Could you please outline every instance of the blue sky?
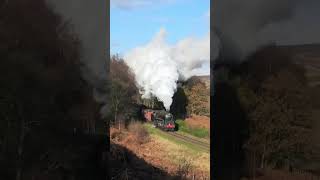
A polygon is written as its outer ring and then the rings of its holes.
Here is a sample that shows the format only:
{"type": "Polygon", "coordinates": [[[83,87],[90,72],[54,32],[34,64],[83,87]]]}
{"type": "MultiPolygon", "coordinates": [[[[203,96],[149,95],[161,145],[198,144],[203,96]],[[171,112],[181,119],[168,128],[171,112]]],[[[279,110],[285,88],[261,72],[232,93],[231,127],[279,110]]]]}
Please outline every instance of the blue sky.
{"type": "Polygon", "coordinates": [[[191,36],[194,37],[203,37],[210,30],[209,21],[207,16],[210,8],[210,0],[111,0],[110,25],[110,46],[111,54],[119,53],[121,55],[127,52],[131,49],[148,43],[151,39],[161,28],[165,28],[167,33],[167,42],[173,44],[180,40],[191,36]]]}

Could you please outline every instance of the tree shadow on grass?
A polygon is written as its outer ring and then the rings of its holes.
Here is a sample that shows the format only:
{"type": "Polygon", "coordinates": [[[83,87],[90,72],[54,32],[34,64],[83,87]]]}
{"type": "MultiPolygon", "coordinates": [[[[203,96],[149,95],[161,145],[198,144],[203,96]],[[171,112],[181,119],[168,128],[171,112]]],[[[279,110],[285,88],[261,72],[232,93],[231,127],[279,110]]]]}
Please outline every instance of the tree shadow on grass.
{"type": "Polygon", "coordinates": [[[152,165],[147,162],[141,158],[140,158],[131,151],[124,147],[116,144],[111,144],[111,149],[109,161],[110,167],[110,178],[113,179],[126,179],[128,176],[128,179],[159,179],[177,180],[182,178],[175,175],[169,174],[163,170],[152,165]]]}

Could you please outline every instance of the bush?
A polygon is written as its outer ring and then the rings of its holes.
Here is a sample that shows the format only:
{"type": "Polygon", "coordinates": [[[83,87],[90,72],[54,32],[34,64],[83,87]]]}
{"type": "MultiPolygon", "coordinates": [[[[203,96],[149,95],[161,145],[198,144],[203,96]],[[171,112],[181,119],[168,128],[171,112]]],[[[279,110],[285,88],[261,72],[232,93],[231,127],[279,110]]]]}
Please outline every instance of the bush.
{"type": "Polygon", "coordinates": [[[150,138],[150,135],[148,131],[143,125],[141,122],[133,122],[129,124],[128,128],[129,132],[131,132],[134,136],[136,142],[140,144],[143,144],[149,142],[150,138]]]}
{"type": "Polygon", "coordinates": [[[110,138],[113,140],[118,141],[122,141],[124,138],[124,134],[120,131],[113,130],[115,131],[111,131],[110,134],[110,138]]]}

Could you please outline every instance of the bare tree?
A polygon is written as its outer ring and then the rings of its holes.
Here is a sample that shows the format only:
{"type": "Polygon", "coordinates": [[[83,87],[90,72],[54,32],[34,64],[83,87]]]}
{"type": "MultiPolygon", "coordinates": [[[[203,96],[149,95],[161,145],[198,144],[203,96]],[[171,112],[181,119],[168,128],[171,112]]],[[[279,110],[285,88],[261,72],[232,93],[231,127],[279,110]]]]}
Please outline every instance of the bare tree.
{"type": "Polygon", "coordinates": [[[61,142],[66,142],[65,137],[56,136],[59,134],[66,134],[73,131],[73,127],[79,126],[82,130],[88,128],[93,129],[95,120],[93,117],[97,111],[97,104],[94,100],[92,94],[92,86],[87,83],[83,78],[80,68],[81,67],[80,58],[81,45],[77,37],[71,30],[71,25],[49,8],[44,0],[25,1],[13,0],[5,3],[1,3],[1,14],[0,23],[2,28],[0,32],[0,85],[0,105],[1,109],[0,118],[7,121],[0,121],[0,141],[1,145],[0,158],[5,161],[0,161],[2,172],[8,173],[7,177],[0,177],[0,179],[25,179],[24,175],[26,170],[31,167],[22,166],[27,163],[32,165],[36,158],[34,154],[28,152],[35,150],[40,153],[50,148],[50,142],[55,140],[61,142]],[[84,112],[91,115],[82,119],[75,113],[69,113],[76,106],[84,112]],[[83,121],[87,123],[82,126],[83,121]]]}
{"type": "Polygon", "coordinates": [[[118,122],[118,126],[120,130],[121,128],[121,124],[123,120],[123,119],[119,118],[119,117],[120,112],[123,116],[126,116],[129,112],[130,114],[130,108],[131,110],[133,104],[136,103],[136,96],[138,91],[136,85],[135,87],[135,82],[134,77],[129,68],[122,59],[117,56],[113,56],[111,57],[110,68],[110,81],[111,81],[109,98],[111,102],[111,111],[113,118],[114,123],[118,122]]]}

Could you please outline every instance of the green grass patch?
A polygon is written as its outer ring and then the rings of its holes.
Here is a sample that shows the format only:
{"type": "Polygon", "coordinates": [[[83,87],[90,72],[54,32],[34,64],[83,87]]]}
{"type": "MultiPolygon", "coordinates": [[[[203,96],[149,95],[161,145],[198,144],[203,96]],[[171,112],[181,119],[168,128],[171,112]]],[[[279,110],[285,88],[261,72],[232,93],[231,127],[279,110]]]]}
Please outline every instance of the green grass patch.
{"type": "Polygon", "coordinates": [[[191,138],[196,139],[200,141],[205,143],[209,143],[210,145],[210,139],[208,138],[203,138],[195,137],[195,136],[188,133],[187,133],[180,131],[176,131],[177,134],[180,134],[191,138]]]}
{"type": "Polygon", "coordinates": [[[182,145],[188,148],[196,153],[202,152],[205,151],[201,148],[190,143],[173,138],[171,137],[173,136],[168,135],[164,132],[159,129],[152,127],[153,126],[149,124],[145,124],[145,126],[150,134],[156,135],[162,138],[170,141],[176,143],[174,144],[182,145]]]}
{"type": "Polygon", "coordinates": [[[203,128],[192,128],[188,127],[185,121],[180,119],[176,121],[177,126],[177,130],[182,132],[190,134],[196,137],[203,138],[208,138],[209,136],[209,131],[207,129],[203,128]]]}

